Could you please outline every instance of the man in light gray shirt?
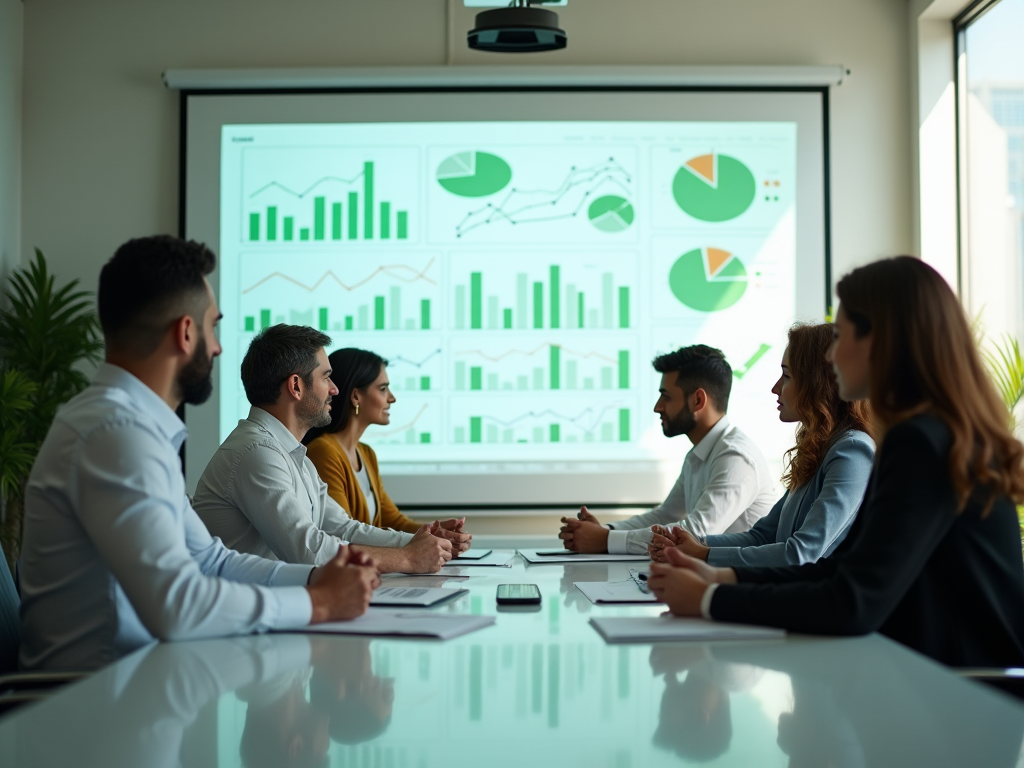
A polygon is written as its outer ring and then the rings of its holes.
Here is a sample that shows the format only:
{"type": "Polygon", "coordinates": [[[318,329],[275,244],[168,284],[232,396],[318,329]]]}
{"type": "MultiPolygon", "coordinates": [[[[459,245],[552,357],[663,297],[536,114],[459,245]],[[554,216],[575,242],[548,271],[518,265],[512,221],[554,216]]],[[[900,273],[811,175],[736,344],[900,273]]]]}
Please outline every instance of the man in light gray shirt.
{"type": "Polygon", "coordinates": [[[169,237],[135,239],[123,245],[101,271],[97,303],[106,346],[106,359],[89,387],[60,409],[34,465],[27,487],[21,570],[22,665],[31,668],[87,670],[97,668],[155,640],[190,639],[303,627],[311,623],[353,618],[363,613],[379,580],[371,558],[343,547],[321,567],[288,565],[230,551],[208,534],[187,500],[179,453],[187,431],[175,411],[183,403],[200,404],[210,395],[213,360],[221,351],[214,331],[221,316],[206,277],[215,266],[215,256],[203,246],[169,237]]]}
{"type": "Polygon", "coordinates": [[[680,476],[664,502],[652,510],[605,527],[583,506],[578,519],[564,518],[560,536],[567,549],[585,553],[645,554],[652,541],[654,526],[681,525],[701,541],[705,535],[746,531],[772,508],[775,501],[774,485],[765,459],[754,443],[730,422],[726,414],[732,382],[732,370],[721,351],[704,345],[694,345],[657,357],[652,364],[662,375],[659,398],[653,410],[661,416],[663,432],[667,438],[685,434],[694,446],[685,458],[680,476]]]}
{"type": "Polygon", "coordinates": [[[351,519],[343,508],[329,496],[300,439],[311,429],[330,423],[331,399],[338,393],[324,346],[331,343],[328,336],[310,327],[282,325],[266,328],[254,337],[241,366],[242,380],[251,409],[213,456],[199,482],[193,505],[210,532],[232,549],[286,562],[316,565],[329,561],[344,543],[351,542],[355,549],[371,555],[381,572],[437,572],[453,555],[468,547],[469,535],[446,527],[456,521],[435,522],[411,534],[382,529],[351,519]]]}

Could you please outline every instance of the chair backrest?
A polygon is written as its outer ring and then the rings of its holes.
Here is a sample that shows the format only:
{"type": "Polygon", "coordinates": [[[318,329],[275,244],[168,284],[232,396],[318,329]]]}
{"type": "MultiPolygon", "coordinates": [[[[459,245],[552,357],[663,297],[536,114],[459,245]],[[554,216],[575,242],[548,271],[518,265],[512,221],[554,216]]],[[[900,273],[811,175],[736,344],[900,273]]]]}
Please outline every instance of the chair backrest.
{"type": "Polygon", "coordinates": [[[0,548],[0,674],[12,672],[18,669],[18,656],[20,644],[20,620],[19,615],[20,599],[1,547],[0,548]]]}

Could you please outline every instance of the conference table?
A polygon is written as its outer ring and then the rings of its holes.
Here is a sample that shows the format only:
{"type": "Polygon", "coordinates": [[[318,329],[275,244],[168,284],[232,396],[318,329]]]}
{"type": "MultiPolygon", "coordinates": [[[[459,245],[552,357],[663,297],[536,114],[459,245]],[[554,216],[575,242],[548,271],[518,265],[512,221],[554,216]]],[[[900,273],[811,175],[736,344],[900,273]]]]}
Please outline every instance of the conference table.
{"type": "MultiPolygon", "coordinates": [[[[651,616],[663,611],[656,605],[594,605],[572,584],[577,581],[623,581],[638,564],[621,562],[530,565],[516,555],[510,567],[460,567],[470,578],[455,580],[469,592],[428,610],[497,616],[493,626],[446,641],[294,633],[156,644],[133,654],[46,700],[0,720],[0,766],[65,766],[105,768],[156,766],[331,766],[338,768],[454,768],[482,766],[652,768],[693,764],[755,768],[774,766],[890,767],[1019,766],[1024,732],[1024,705],[959,676],[884,637],[830,638],[791,635],[779,640],[608,644],[588,622],[594,616],[651,616]],[[499,583],[537,583],[543,595],[540,606],[496,606],[495,593],[499,583]]],[[[395,581],[420,586],[451,586],[447,576],[434,576],[395,581]]]]}

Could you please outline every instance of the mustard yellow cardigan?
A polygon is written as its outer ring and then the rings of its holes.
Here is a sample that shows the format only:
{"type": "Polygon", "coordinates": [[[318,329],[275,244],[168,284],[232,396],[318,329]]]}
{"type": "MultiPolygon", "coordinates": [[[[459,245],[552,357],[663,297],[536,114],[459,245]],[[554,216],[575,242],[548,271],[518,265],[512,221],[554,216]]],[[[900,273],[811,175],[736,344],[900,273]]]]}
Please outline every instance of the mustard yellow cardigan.
{"type": "Polygon", "coordinates": [[[413,533],[421,526],[402,514],[383,488],[380,477],[377,459],[374,450],[361,442],[356,447],[366,471],[377,502],[377,509],[373,520],[369,520],[369,507],[360,487],[355,471],[338,441],[331,434],[323,434],[309,443],[307,453],[321,478],[328,485],[328,494],[347,511],[351,518],[378,527],[413,533]]]}

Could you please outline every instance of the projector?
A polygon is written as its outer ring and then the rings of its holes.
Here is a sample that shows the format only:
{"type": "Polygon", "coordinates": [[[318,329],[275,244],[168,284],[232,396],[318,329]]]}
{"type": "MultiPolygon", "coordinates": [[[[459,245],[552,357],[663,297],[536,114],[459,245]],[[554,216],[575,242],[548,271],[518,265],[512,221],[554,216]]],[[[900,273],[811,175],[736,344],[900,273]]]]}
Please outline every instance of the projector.
{"type": "Polygon", "coordinates": [[[565,49],[567,42],[566,32],[558,27],[559,19],[555,12],[531,6],[531,0],[514,0],[515,4],[506,8],[499,8],[481,12],[476,16],[476,28],[468,32],[468,44],[471,49],[495,52],[524,53],[565,49]]]}

